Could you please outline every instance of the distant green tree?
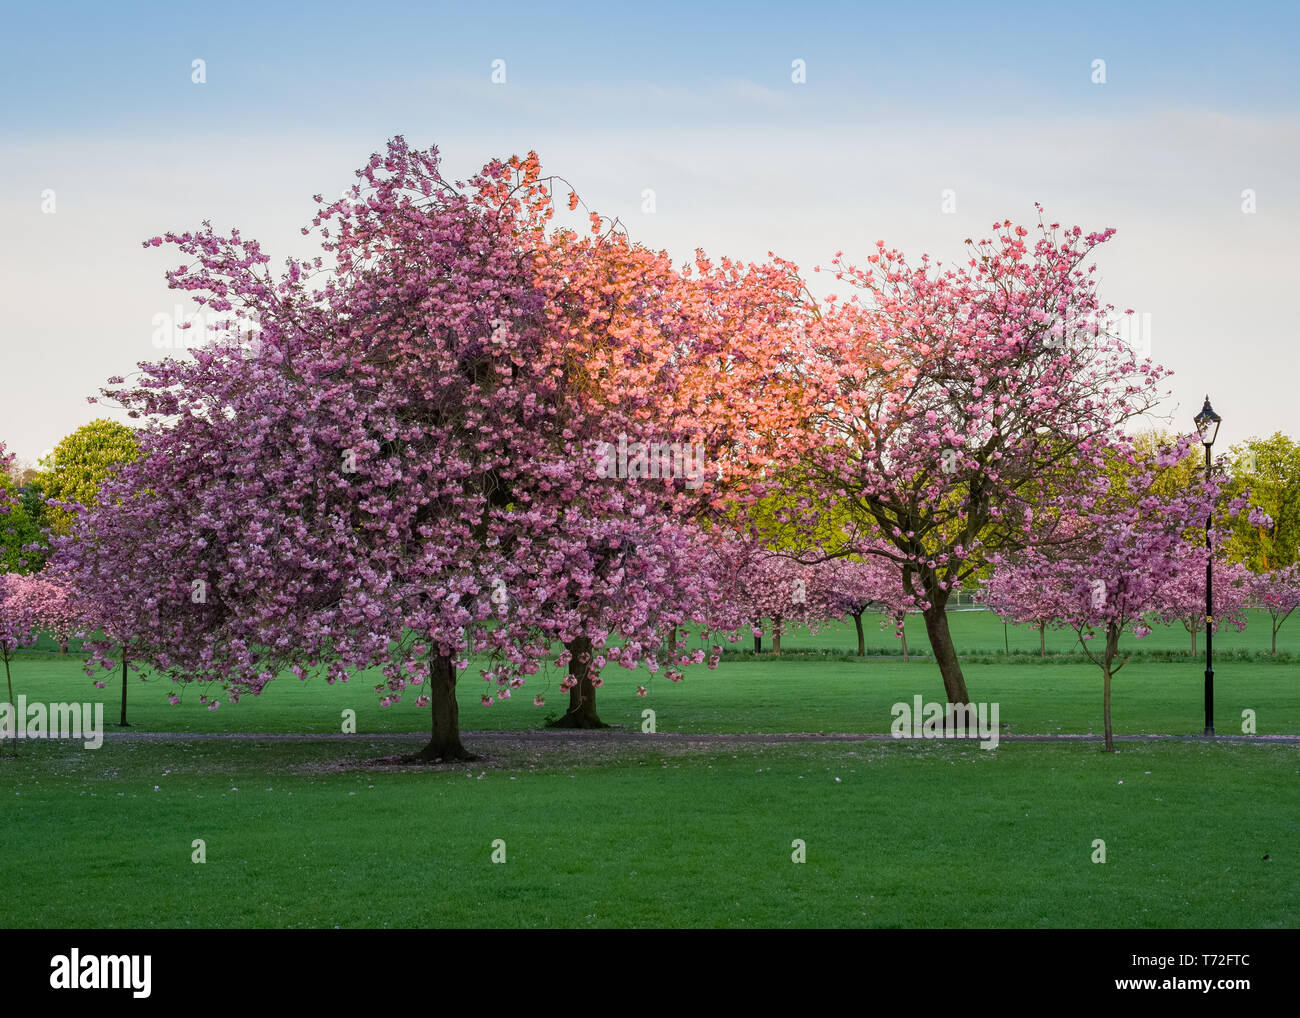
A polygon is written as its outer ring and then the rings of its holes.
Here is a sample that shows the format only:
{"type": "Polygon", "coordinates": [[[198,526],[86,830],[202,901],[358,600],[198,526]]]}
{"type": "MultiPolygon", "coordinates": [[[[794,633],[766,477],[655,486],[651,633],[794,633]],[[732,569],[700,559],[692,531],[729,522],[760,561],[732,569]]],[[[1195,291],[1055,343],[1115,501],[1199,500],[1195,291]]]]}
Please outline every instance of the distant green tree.
{"type": "Polygon", "coordinates": [[[20,485],[15,478],[0,464],[0,504],[7,506],[8,512],[0,512],[0,573],[32,574],[41,570],[48,556],[48,519],[42,494],[36,485],[20,485]]]}
{"type": "Polygon", "coordinates": [[[1228,495],[1234,497],[1249,489],[1251,506],[1261,508],[1271,519],[1271,525],[1251,523],[1248,510],[1234,520],[1226,551],[1233,561],[1242,562],[1255,573],[1271,572],[1294,564],[1300,556],[1300,444],[1278,431],[1268,438],[1253,438],[1231,447],[1228,456],[1230,479],[1228,495]]]}
{"type": "MultiPolygon", "coordinates": [[[[62,440],[41,464],[43,470],[37,482],[46,499],[75,503],[91,508],[95,505],[99,488],[105,479],[122,464],[136,459],[139,454],[139,445],[134,431],[123,424],[106,419],[97,419],[77,429],[62,440]]],[[[48,508],[51,531],[60,536],[67,533],[75,514],[56,505],[48,508]]]]}

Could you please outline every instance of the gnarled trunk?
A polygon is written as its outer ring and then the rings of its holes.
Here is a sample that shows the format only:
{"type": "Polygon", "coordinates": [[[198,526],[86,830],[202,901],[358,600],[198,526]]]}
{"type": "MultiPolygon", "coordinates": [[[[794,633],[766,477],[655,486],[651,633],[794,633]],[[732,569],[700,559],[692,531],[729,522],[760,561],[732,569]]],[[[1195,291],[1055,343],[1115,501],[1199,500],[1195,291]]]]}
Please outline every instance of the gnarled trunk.
{"type": "Polygon", "coordinates": [[[948,704],[964,704],[969,702],[965,681],[951,636],[944,605],[932,597],[931,606],[923,612],[927,633],[942,676],[948,704]]]}
{"type": "Polygon", "coordinates": [[[591,681],[590,668],[592,646],[590,638],[580,637],[565,645],[570,654],[569,674],[575,681],[570,690],[570,704],[568,712],[554,723],[552,727],[587,729],[611,727],[599,718],[595,705],[595,688],[591,681]]]}
{"type": "Polygon", "coordinates": [[[456,695],[456,673],[450,657],[441,655],[435,647],[430,650],[431,668],[429,690],[432,723],[430,741],[414,758],[434,762],[460,760],[477,760],[477,756],[467,751],[461,743],[456,695]]]}

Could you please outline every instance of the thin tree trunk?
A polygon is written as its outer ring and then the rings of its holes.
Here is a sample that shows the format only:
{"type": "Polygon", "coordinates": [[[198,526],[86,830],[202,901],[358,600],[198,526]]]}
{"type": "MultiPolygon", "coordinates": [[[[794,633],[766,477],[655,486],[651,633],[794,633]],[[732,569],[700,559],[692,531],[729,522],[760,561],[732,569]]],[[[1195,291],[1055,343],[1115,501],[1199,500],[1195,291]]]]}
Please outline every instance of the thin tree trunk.
{"type": "Polygon", "coordinates": [[[1113,735],[1111,715],[1111,693],[1112,665],[1118,651],[1119,629],[1112,623],[1107,626],[1105,654],[1103,659],[1104,691],[1104,748],[1106,752],[1114,752],[1113,735]]]}
{"type": "Polygon", "coordinates": [[[1009,644],[1008,625],[1004,620],[1004,652],[1009,655],[1009,644]]]}
{"type": "Polygon", "coordinates": [[[479,759],[464,748],[460,739],[456,685],[456,673],[450,656],[442,656],[435,645],[430,651],[431,664],[429,686],[429,693],[431,704],[431,740],[414,758],[431,762],[479,759]]]}
{"type": "Polygon", "coordinates": [[[773,650],[772,652],[774,656],[779,656],[781,653],[781,631],[779,627],[774,626],[772,640],[773,650]]]}
{"type": "Polygon", "coordinates": [[[122,678],[121,707],[119,727],[129,727],[127,716],[127,672],[128,662],[124,653],[122,665],[122,678]]]}
{"type": "Polygon", "coordinates": [[[1114,752],[1111,716],[1111,683],[1112,675],[1108,666],[1103,669],[1104,675],[1104,720],[1105,752],[1114,752]]]}
{"type": "Polygon", "coordinates": [[[1193,626],[1190,630],[1191,636],[1191,655],[1195,658],[1197,651],[1197,629],[1193,626]]]}
{"type": "Polygon", "coordinates": [[[931,607],[923,612],[927,632],[943,681],[948,704],[965,704],[969,702],[969,697],[958,657],[951,636],[944,604],[937,602],[931,594],[931,607]]]}
{"type": "Polygon", "coordinates": [[[14,743],[14,757],[19,756],[18,747],[19,743],[18,734],[18,726],[25,723],[25,719],[18,718],[18,706],[13,694],[9,660],[9,651],[7,647],[0,647],[0,651],[3,655],[10,704],[14,721],[13,739],[14,743]]]}
{"type": "Polygon", "coordinates": [[[1045,634],[1046,622],[1040,622],[1039,628],[1040,634],[1040,657],[1044,660],[1046,655],[1045,644],[1045,634]]]}
{"type": "Polygon", "coordinates": [[[865,657],[865,643],[864,630],[862,620],[862,613],[859,612],[853,616],[856,628],[858,643],[857,657],[865,657]]]}
{"type": "Polygon", "coordinates": [[[1272,644],[1271,655],[1276,657],[1276,640],[1277,632],[1279,627],[1275,624],[1272,631],[1272,644]]]}
{"type": "Polygon", "coordinates": [[[568,712],[554,723],[552,727],[587,729],[611,727],[599,719],[595,704],[595,688],[591,681],[590,668],[592,645],[589,637],[580,637],[565,645],[570,654],[569,674],[576,682],[570,689],[570,704],[568,712]]]}

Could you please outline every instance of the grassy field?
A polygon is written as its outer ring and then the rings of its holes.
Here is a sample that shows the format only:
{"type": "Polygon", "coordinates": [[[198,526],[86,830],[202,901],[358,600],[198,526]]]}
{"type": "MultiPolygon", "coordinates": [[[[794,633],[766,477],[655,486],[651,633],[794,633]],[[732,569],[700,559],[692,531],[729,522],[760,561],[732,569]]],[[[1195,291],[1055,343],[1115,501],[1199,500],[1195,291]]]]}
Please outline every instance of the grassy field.
{"type": "MultiPolygon", "coordinates": [[[[1295,927],[1300,917],[1300,748],[1293,744],[1125,742],[1110,756],[1093,743],[1003,743],[994,751],[951,742],[756,742],[733,732],[888,732],[893,702],[943,698],[933,661],[876,654],[857,661],[816,654],[856,645],[850,628],[786,638],[784,659],[728,657],[715,672],[693,668],[679,685],[611,669],[598,700],[603,718],[633,730],[613,735],[537,731],[563,700],[552,676],[544,709],[531,705],[546,677],[492,708],[479,705],[482,682],[462,678],[462,724],[481,762],[424,770],[383,761],[417,748],[427,717],[408,702],[383,710],[364,676],[342,686],[282,678],[261,697],[207,712],[192,695],[173,709],[160,682],[131,682],[133,732],[234,733],[228,738],[109,737],[98,751],[71,742],[27,741],[0,762],[0,900],[9,927],[751,927],[1295,927]],[[333,737],[284,741],[239,738],[255,733],[300,732],[333,737]],[[358,735],[338,735],[344,709],[357,710],[358,735]],[[659,738],[638,731],[646,708],[656,710],[659,738]],[[796,838],[805,844],[806,863],[791,861],[796,838]],[[195,839],[204,841],[206,862],[192,862],[195,839]],[[1106,863],[1092,862],[1097,838],[1105,842],[1106,863]],[[491,861],[496,839],[504,842],[505,863],[491,861]]],[[[1101,680],[1095,666],[1069,658],[1041,663],[1031,654],[998,659],[1003,631],[995,619],[973,613],[953,617],[973,699],[999,702],[1002,732],[1097,733],[1101,723],[1101,680]]],[[[1114,709],[1117,733],[1200,731],[1201,662],[1180,653],[1179,631],[1154,634],[1116,681],[1114,709]]],[[[1254,625],[1215,667],[1219,733],[1239,732],[1242,709],[1256,710],[1260,733],[1300,732],[1300,664],[1231,657],[1267,648],[1267,627],[1254,625]]],[[[28,657],[13,662],[14,691],[39,701],[103,699],[107,721],[116,720],[117,682],[95,691],[74,658],[28,657]]],[[[1014,648],[1037,650],[1037,632],[1012,630],[1014,648]]],[[[897,644],[872,625],[878,651],[897,644]]]]}

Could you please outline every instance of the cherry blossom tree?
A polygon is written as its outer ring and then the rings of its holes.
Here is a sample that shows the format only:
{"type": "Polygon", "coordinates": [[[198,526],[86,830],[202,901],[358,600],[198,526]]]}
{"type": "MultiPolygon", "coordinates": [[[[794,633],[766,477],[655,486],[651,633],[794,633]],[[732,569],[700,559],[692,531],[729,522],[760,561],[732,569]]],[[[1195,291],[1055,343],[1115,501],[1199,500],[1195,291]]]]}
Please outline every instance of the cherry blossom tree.
{"type": "Polygon", "coordinates": [[[999,618],[1017,625],[1029,624],[1038,629],[1040,637],[1040,656],[1046,658],[1045,634],[1048,627],[1069,612],[1071,605],[1065,603],[1070,596],[1064,588],[1043,586],[1041,574],[1026,568],[1011,560],[996,570],[982,583],[980,597],[999,618]]]}
{"type": "Polygon", "coordinates": [[[895,625],[896,633],[902,641],[905,661],[908,655],[903,624],[914,599],[902,589],[900,567],[885,555],[870,555],[862,558],[833,558],[815,567],[816,585],[819,591],[824,590],[828,616],[834,618],[851,617],[855,623],[858,656],[865,656],[865,635],[862,620],[867,611],[880,611],[895,625]]]}
{"type": "Polygon", "coordinates": [[[166,236],[190,260],[167,277],[214,311],[257,322],[254,344],[220,333],[185,360],[142,365],[138,383],[114,379],[108,394],[144,421],[140,458],[114,475],[61,550],[69,576],[98,600],[113,577],[129,592],[131,607],[114,627],[137,658],[183,683],[218,683],[232,700],[261,691],[282,670],[339,681],[368,667],[382,670],[381,703],[395,705],[414,686],[417,704],[431,709],[431,737],[421,759],[463,759],[455,681],[473,652],[489,657],[484,676],[505,696],[539,670],[556,638],[582,662],[614,624],[624,630],[613,653],[620,665],[655,664],[665,655],[638,627],[651,597],[661,599],[660,617],[684,617],[692,600],[670,600],[687,559],[664,549],[688,542],[619,486],[602,484],[590,440],[610,427],[575,389],[567,348],[556,339],[522,223],[540,219],[549,200],[534,157],[490,162],[467,186],[442,179],[436,150],[415,151],[396,138],[361,170],[350,194],[322,206],[313,224],[333,265],[291,259],[277,280],[257,243],[211,230],[166,236]],[[635,572],[616,611],[609,592],[635,572]]]}
{"type": "Polygon", "coordinates": [[[1113,234],[1038,222],[1037,235],[1008,221],[995,224],[993,237],[973,242],[966,264],[948,267],[924,257],[915,265],[881,243],[862,270],[835,256],[834,277],[856,291],[848,301],[827,294],[824,310],[792,363],[806,396],[806,426],[791,435],[786,447],[808,489],[819,492],[791,515],[791,530],[815,531],[829,512],[847,513],[864,535],[880,534],[903,561],[902,583],[923,615],[949,703],[968,703],[966,684],[944,611],[952,592],[993,554],[1005,554],[1053,539],[1042,523],[1093,499],[1104,448],[1123,444],[1122,426],[1157,403],[1162,369],[1138,358],[1132,347],[1110,332],[1111,307],[1100,304],[1086,259],[1113,234]]]}
{"type": "Polygon", "coordinates": [[[1300,562],[1268,573],[1253,574],[1250,582],[1251,600],[1271,617],[1271,654],[1276,655],[1276,640],[1278,631],[1300,604],[1300,562]]]}
{"type": "Polygon", "coordinates": [[[47,633],[62,645],[83,629],[86,614],[71,591],[64,586],[44,576],[6,573],[0,575],[0,657],[4,664],[9,702],[17,712],[17,702],[14,697],[10,664],[13,651],[36,643],[41,633],[47,633]]]}
{"type": "Polygon", "coordinates": [[[1075,532],[1080,538],[1068,544],[1053,544],[1050,554],[1032,544],[1014,557],[995,555],[994,571],[1015,567],[1023,582],[1062,593],[1052,625],[1075,630],[1085,653],[1102,671],[1105,749],[1112,752],[1111,681],[1129,659],[1119,655],[1119,638],[1126,632],[1140,638],[1151,633],[1146,617],[1159,609],[1165,587],[1196,567],[1194,557],[1184,554],[1184,534],[1213,511],[1218,481],[1210,480],[1163,495],[1155,493],[1161,473],[1188,457],[1195,440],[1186,436],[1172,449],[1158,454],[1153,464],[1141,466],[1124,482],[1126,490],[1093,500],[1087,509],[1065,521],[1060,530],[1075,532]],[[1091,641],[1100,633],[1102,646],[1094,651],[1091,641]],[[1088,520],[1078,518],[1086,510],[1088,520]]]}
{"type": "MultiPolygon", "coordinates": [[[[586,406],[585,421],[599,424],[587,437],[604,448],[602,478],[624,486],[641,515],[639,526],[645,534],[682,536],[677,550],[687,549],[700,527],[722,528],[720,505],[744,489],[756,466],[770,459],[772,438],[788,426],[797,405],[783,395],[789,381],[775,333],[789,329],[803,311],[802,284],[791,266],[777,258],[761,265],[711,260],[698,249],[694,261],[675,268],[666,254],[632,242],[617,222],[589,212],[592,229],[587,237],[563,228],[544,235],[546,216],[522,217],[517,231],[530,242],[549,320],[548,332],[564,364],[566,397],[586,406]]],[[[658,653],[675,654],[681,622],[691,619],[710,633],[731,609],[708,591],[719,575],[697,553],[693,565],[663,547],[657,554],[661,565],[671,563],[678,580],[651,599],[652,611],[635,610],[632,626],[655,617],[668,635],[658,653]]],[[[570,709],[561,724],[595,725],[594,692],[571,670],[570,709]]],[[[613,610],[628,618],[627,603],[640,600],[630,589],[585,602],[599,616],[613,610]]],[[[523,166],[539,185],[567,183],[558,178],[544,178],[532,157],[523,166]]],[[[620,560],[640,555],[625,529],[619,538],[620,560]]],[[[572,618],[574,605],[553,597],[555,618],[572,618]]],[[[585,653],[571,654],[569,668],[581,668],[585,653]]],[[[578,549],[571,560],[585,562],[593,552],[578,549]]],[[[644,572],[639,568],[623,574],[625,585],[644,572]]],[[[576,192],[569,191],[570,211],[582,204],[576,192]]],[[[575,581],[556,577],[572,591],[575,581]]]]}
{"type": "Polygon", "coordinates": [[[835,615],[829,587],[818,582],[818,572],[814,567],[797,561],[788,555],[765,547],[753,537],[738,539],[732,554],[725,559],[722,567],[732,579],[730,596],[753,632],[755,653],[761,652],[761,640],[764,623],[770,623],[772,632],[772,654],[780,655],[782,637],[789,626],[798,625],[814,631],[835,615]]]}
{"type": "MultiPolygon", "coordinates": [[[[1197,651],[1197,634],[1205,630],[1205,571],[1207,552],[1201,540],[1184,542],[1178,549],[1179,562],[1167,582],[1160,590],[1155,611],[1162,622],[1180,622],[1191,636],[1190,654],[1195,655],[1197,651]]],[[[1240,631],[1246,627],[1245,609],[1249,606],[1254,593],[1251,574],[1244,564],[1229,562],[1220,552],[1214,563],[1213,609],[1212,631],[1217,633],[1225,623],[1240,631]]],[[[1222,549],[1229,534],[1221,531],[1215,535],[1214,547],[1222,549]]]]}

